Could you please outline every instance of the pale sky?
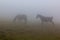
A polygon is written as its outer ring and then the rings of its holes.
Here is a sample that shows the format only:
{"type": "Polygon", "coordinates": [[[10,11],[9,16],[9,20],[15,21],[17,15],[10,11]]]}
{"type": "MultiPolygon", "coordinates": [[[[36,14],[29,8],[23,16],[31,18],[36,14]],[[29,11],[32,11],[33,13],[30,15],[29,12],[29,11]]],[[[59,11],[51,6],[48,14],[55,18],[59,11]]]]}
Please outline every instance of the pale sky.
{"type": "Polygon", "coordinates": [[[60,15],[60,0],[0,0],[0,19],[1,17],[12,18],[16,15],[19,14],[27,14],[28,17],[32,18],[38,14],[41,14],[45,16],[53,16],[55,21],[56,21],[60,22],[60,17],[59,19],[60,15]],[[10,17],[8,17],[8,16],[9,16],[10,17]]]}

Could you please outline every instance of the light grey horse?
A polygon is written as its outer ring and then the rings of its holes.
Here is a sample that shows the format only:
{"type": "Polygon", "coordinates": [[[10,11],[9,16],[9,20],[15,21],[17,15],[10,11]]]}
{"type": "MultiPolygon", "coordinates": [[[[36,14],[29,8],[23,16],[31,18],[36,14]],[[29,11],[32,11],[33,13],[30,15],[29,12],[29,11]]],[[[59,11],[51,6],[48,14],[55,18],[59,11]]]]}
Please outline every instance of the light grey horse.
{"type": "Polygon", "coordinates": [[[53,24],[54,24],[53,20],[53,16],[51,17],[46,17],[39,14],[37,14],[36,18],[40,18],[42,24],[44,22],[49,22],[53,24]]]}
{"type": "Polygon", "coordinates": [[[25,14],[19,15],[21,14],[17,15],[16,16],[13,21],[14,22],[17,20],[22,21],[23,19],[26,24],[27,22],[27,16],[25,14]]]}

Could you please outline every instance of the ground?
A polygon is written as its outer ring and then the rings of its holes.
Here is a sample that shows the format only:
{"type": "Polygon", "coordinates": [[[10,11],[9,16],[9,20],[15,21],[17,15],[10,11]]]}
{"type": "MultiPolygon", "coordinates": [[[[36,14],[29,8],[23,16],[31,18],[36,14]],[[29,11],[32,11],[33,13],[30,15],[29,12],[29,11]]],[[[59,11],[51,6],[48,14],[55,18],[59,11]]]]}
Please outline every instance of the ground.
{"type": "Polygon", "coordinates": [[[0,24],[0,40],[60,40],[60,35],[59,24],[54,24],[56,25],[50,24],[46,24],[48,23],[43,24],[43,25],[42,27],[40,23],[26,23],[28,24],[20,23],[15,23],[8,21],[1,21],[0,24]]]}

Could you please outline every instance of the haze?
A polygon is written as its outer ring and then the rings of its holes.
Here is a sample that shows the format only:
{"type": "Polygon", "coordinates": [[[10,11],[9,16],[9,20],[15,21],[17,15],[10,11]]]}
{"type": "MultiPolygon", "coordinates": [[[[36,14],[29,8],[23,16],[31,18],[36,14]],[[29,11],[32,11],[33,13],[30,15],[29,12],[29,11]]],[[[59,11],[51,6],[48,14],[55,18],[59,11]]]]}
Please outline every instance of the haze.
{"type": "Polygon", "coordinates": [[[38,13],[39,14],[46,16],[53,16],[54,17],[54,21],[57,22],[59,22],[60,24],[60,17],[59,19],[60,15],[60,0],[0,0],[0,18],[7,18],[12,19],[18,14],[26,14],[27,15],[29,19],[35,19],[35,17],[38,13]]]}

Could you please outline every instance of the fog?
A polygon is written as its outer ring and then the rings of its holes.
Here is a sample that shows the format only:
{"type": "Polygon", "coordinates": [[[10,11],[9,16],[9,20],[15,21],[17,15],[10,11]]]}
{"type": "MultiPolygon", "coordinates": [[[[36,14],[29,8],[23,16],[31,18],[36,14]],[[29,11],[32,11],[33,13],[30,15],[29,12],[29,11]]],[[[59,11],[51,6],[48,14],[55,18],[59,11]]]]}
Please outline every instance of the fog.
{"type": "Polygon", "coordinates": [[[3,40],[31,40],[29,39],[34,40],[46,40],[44,39],[49,40],[53,40],[58,39],[56,40],[60,39],[60,0],[0,0],[0,39],[3,40]],[[37,17],[36,18],[37,14],[40,14],[46,17],[48,17],[46,19],[43,17],[42,17],[38,16],[39,17],[42,19],[40,20],[41,19],[37,19],[37,17]],[[15,16],[20,14],[24,14],[28,16],[26,17],[27,16],[22,16],[24,18],[21,18],[21,16],[16,17],[15,19],[15,16]],[[19,18],[24,19],[24,22],[22,19],[22,23],[21,21],[17,21],[16,23],[16,18],[21,19],[19,18]],[[48,22],[52,23],[50,24],[46,22],[48,22]],[[52,21],[52,16],[53,16],[53,20],[52,21]],[[48,19],[50,18],[51,16],[51,19],[48,19]]]}
{"type": "Polygon", "coordinates": [[[0,18],[7,18],[12,19],[18,14],[26,14],[27,15],[29,19],[34,19],[35,21],[35,17],[38,13],[39,14],[46,16],[53,16],[54,17],[54,21],[57,22],[59,22],[60,24],[60,17],[59,19],[60,15],[60,0],[0,0],[0,18]]]}

